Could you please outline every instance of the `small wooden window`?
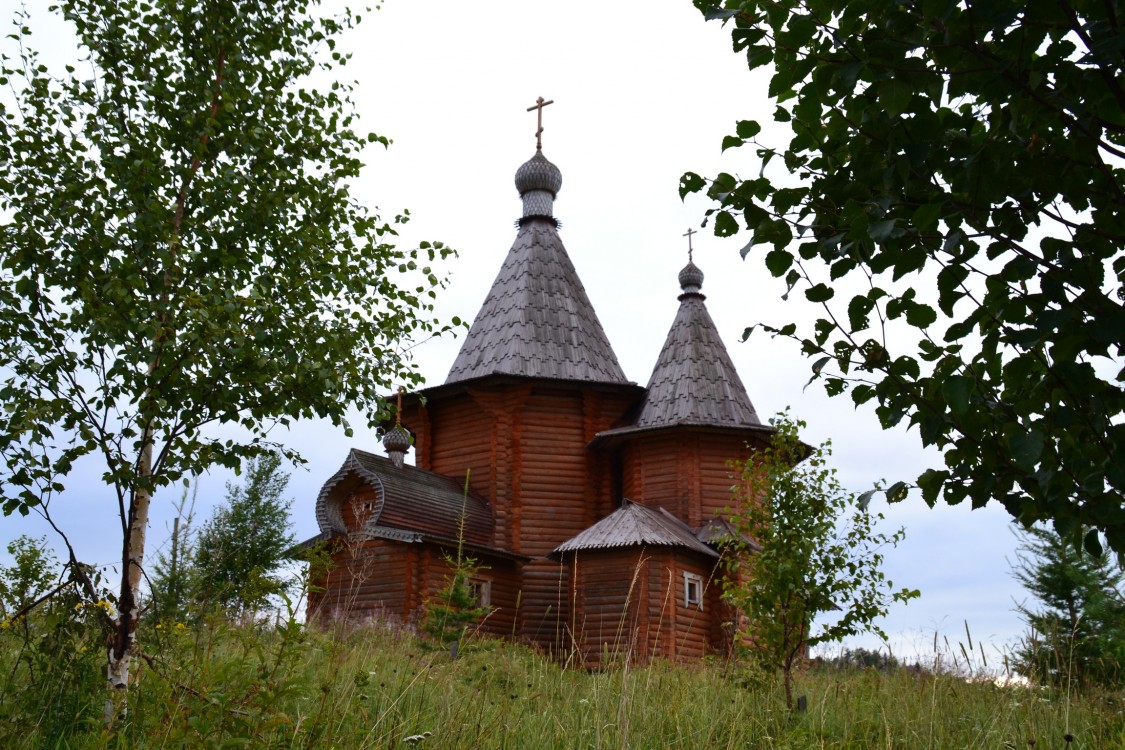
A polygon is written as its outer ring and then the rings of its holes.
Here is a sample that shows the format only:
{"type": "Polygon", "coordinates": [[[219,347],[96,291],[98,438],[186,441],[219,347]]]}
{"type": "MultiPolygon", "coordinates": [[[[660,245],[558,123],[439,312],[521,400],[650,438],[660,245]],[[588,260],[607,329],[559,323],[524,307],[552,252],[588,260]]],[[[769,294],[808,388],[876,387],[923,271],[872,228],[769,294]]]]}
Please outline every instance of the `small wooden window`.
{"type": "Polygon", "coordinates": [[[703,611],[703,580],[701,576],[697,574],[688,572],[683,572],[684,586],[684,596],[683,598],[685,607],[695,607],[703,611]]]}
{"type": "Polygon", "coordinates": [[[491,595],[491,581],[487,579],[472,579],[469,583],[469,588],[476,607],[489,607],[491,595]]]}

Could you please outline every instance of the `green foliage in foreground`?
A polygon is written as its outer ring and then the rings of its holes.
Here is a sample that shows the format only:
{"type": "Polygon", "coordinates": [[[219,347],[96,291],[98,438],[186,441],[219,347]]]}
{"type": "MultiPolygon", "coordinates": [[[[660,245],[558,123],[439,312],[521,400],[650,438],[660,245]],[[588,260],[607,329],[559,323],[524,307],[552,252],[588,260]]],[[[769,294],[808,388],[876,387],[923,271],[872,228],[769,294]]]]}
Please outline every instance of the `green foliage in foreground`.
{"type": "Polygon", "coordinates": [[[831,443],[809,449],[797,436],[805,424],[784,412],[770,421],[775,431],[769,447],[756,453],[749,462],[734,464],[741,481],[736,487],[737,504],[728,518],[738,534],[728,545],[723,597],[741,612],[740,631],[745,640],[744,651],[763,669],[782,672],[787,706],[793,707],[792,674],[807,650],[863,633],[874,633],[886,639],[878,623],[892,602],[906,602],[919,596],[918,590],[895,590],[882,570],[883,550],[895,547],[905,534],[903,528],[889,535],[875,527],[884,517],[871,511],[853,495],[845,491],[830,465],[831,443]],[[816,628],[811,627],[818,616],[823,620],[816,628]]]}
{"type": "MultiPolygon", "coordinates": [[[[786,298],[800,295],[815,306],[815,323],[807,324],[805,310],[790,309],[766,328],[793,340],[830,396],[848,392],[856,405],[872,405],[883,427],[916,426],[922,443],[942,451],[943,464],[916,478],[926,503],[999,502],[1026,526],[1050,519],[1061,534],[1076,539],[1083,530],[1101,530],[1112,548],[1125,554],[1125,6],[1118,0],[693,0],[706,17],[723,19],[748,67],[768,74],[774,120],[793,137],[781,142],[757,120],[740,120],[722,148],[735,149],[728,171],[707,179],[689,172],[681,180],[681,195],[704,191],[712,201],[707,213],[719,237],[746,231],[745,255],[785,282],[786,298]]],[[[1088,531],[1082,539],[1095,552],[1099,536],[1088,531]]]]}
{"type": "Polygon", "coordinates": [[[808,713],[787,712],[780,685],[723,662],[682,669],[663,664],[592,674],[546,660],[527,648],[497,642],[471,642],[456,661],[404,633],[380,629],[319,631],[292,624],[277,628],[234,627],[220,622],[193,630],[164,623],[141,646],[151,659],[137,674],[129,694],[128,718],[117,737],[108,735],[97,720],[105,696],[96,688],[105,659],[100,650],[73,633],[52,674],[30,673],[17,664],[27,656],[24,644],[10,628],[0,633],[0,746],[11,749],[50,746],[75,748],[144,747],[493,748],[957,748],[1064,747],[1066,733],[1074,736],[1069,748],[1113,748],[1125,744],[1121,693],[1092,693],[1078,697],[1051,689],[1009,688],[909,670],[812,670],[800,677],[798,690],[808,696],[808,713]]]}
{"type": "Polygon", "coordinates": [[[1021,673],[1063,684],[1069,682],[1125,686],[1125,573],[1118,561],[1109,556],[1093,557],[1083,549],[1075,549],[1050,529],[1034,527],[1024,533],[1014,576],[1035,598],[1035,604],[1022,603],[1016,607],[1032,631],[1015,654],[1015,666],[1021,673]]]}
{"type": "Polygon", "coordinates": [[[296,541],[291,529],[289,517],[292,500],[284,497],[290,475],[281,469],[282,455],[275,451],[243,462],[244,477],[241,486],[228,481],[225,503],[214,510],[210,519],[203,526],[194,546],[194,569],[199,578],[197,596],[231,614],[251,615],[264,608],[271,596],[288,590],[288,583],[281,570],[285,562],[285,553],[296,541]]]}

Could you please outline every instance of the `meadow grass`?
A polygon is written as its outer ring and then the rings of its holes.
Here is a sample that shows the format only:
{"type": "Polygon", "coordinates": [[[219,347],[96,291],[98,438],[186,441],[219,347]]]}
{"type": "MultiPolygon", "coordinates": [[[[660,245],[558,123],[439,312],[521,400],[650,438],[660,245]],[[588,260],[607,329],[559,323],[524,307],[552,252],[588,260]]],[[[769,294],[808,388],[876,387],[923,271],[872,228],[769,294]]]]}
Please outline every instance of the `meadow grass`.
{"type": "Polygon", "coordinates": [[[598,673],[569,668],[522,645],[474,639],[455,658],[402,630],[379,627],[319,629],[292,623],[275,627],[217,622],[193,627],[173,626],[147,632],[141,640],[148,653],[129,692],[127,718],[112,734],[101,727],[103,657],[79,639],[53,644],[52,659],[40,659],[40,643],[24,641],[14,630],[0,632],[0,748],[226,747],[326,748],[841,748],[965,749],[970,748],[1125,748],[1121,692],[1074,693],[1045,688],[968,681],[954,675],[899,668],[889,672],[810,667],[797,677],[795,691],[808,697],[807,712],[787,712],[780,683],[727,660],[680,666],[660,662],[642,666],[624,664],[598,673]]]}

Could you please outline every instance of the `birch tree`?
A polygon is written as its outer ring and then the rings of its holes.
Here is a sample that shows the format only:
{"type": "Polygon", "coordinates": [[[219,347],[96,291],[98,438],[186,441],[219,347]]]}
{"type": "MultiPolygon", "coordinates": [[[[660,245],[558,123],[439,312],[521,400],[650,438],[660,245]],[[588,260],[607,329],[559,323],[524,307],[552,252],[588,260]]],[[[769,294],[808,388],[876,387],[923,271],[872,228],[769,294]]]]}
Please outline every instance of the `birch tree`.
{"type": "Polygon", "coordinates": [[[0,336],[0,479],[4,514],[42,512],[65,533],[48,508],[77,460],[100,460],[121,526],[121,576],[109,641],[108,673],[111,686],[124,690],[137,649],[138,603],[150,507],[158,489],[214,465],[231,467],[270,450],[269,429],[298,418],[323,418],[347,430],[345,412],[354,404],[373,422],[383,407],[378,394],[420,379],[404,354],[403,338],[441,332],[430,303],[442,281],[429,265],[449,252],[439,243],[405,251],[391,244],[402,216],[386,222],[348,194],[368,145],[387,145],[386,137],[360,131],[352,101],[353,85],[332,80],[349,58],[336,49],[336,39],[360,21],[359,15],[317,16],[317,0],[200,0],[66,0],[53,7],[76,33],[79,54],[65,69],[53,70],[33,51],[31,20],[19,11],[0,51],[0,336]]]}
{"type": "Polygon", "coordinates": [[[882,570],[885,549],[896,547],[906,534],[901,528],[888,535],[877,527],[884,517],[868,509],[870,495],[857,497],[846,491],[829,465],[830,444],[811,449],[799,440],[798,431],[806,425],[784,413],[770,421],[775,430],[770,446],[734,467],[740,480],[734,487],[736,504],[727,518],[737,534],[727,542],[723,597],[740,612],[739,633],[748,657],[768,671],[781,671],[787,706],[793,709],[792,674],[809,649],[868,632],[887,639],[877,622],[895,602],[906,603],[920,595],[918,591],[905,588],[897,590],[882,570]]]}

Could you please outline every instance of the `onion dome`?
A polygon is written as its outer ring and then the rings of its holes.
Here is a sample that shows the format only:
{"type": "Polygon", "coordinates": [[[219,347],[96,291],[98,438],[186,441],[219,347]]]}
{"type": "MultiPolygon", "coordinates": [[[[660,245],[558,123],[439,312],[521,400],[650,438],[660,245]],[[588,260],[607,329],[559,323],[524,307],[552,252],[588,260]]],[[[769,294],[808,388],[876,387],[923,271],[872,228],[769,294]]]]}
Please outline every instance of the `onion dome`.
{"type": "Polygon", "coordinates": [[[384,448],[392,461],[397,468],[403,468],[405,454],[411,445],[411,437],[408,431],[399,424],[396,424],[395,427],[387,431],[382,440],[384,448]]]}
{"type": "Polygon", "coordinates": [[[523,201],[523,218],[538,216],[550,218],[553,216],[553,201],[561,187],[562,180],[561,171],[543,155],[538,149],[536,155],[519,167],[515,176],[515,185],[523,201]]]}
{"type": "Polygon", "coordinates": [[[681,288],[685,294],[696,294],[700,293],[704,275],[702,271],[693,262],[689,261],[689,263],[679,272],[678,279],[681,288]]]}

